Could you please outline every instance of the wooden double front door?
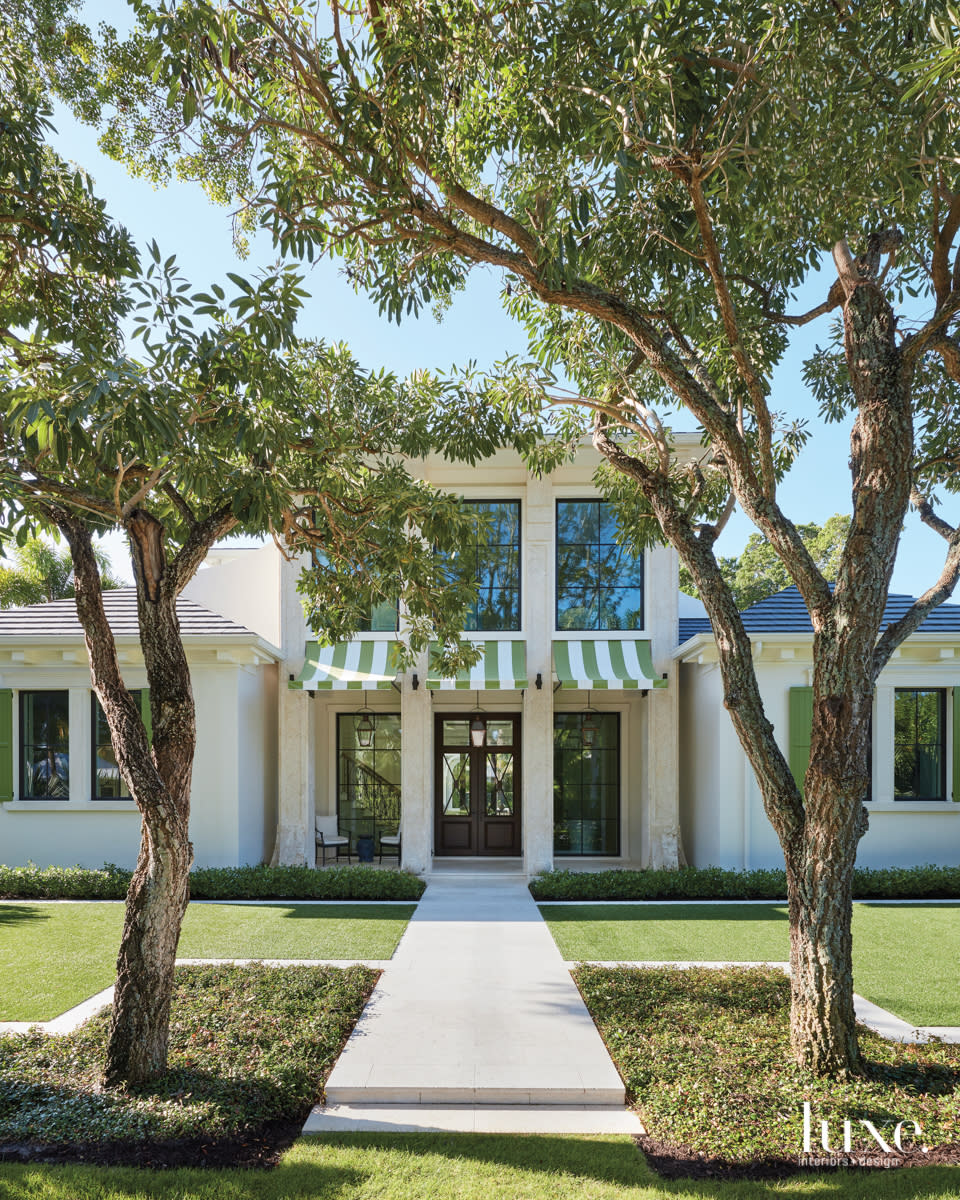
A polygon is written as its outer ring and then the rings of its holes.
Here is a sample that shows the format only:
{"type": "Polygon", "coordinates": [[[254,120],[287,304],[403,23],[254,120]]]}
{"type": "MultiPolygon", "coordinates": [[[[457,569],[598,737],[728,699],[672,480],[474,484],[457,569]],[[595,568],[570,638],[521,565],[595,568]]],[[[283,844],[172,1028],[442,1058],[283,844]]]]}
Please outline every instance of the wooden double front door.
{"type": "Polygon", "coordinates": [[[436,855],[515,856],[521,855],[520,714],[469,713],[436,715],[435,732],[435,851],[436,855]],[[469,727],[477,718],[484,724],[483,746],[474,746],[469,727]]]}

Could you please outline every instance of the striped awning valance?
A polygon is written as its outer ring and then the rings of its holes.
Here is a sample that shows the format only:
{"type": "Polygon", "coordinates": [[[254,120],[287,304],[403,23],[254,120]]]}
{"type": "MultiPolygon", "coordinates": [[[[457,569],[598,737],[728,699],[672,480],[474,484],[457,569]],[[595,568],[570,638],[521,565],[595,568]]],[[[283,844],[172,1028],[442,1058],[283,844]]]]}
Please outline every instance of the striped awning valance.
{"type": "Polygon", "coordinates": [[[473,667],[460,672],[454,677],[441,676],[434,664],[436,647],[431,644],[431,664],[426,684],[427,689],[438,690],[519,690],[527,688],[525,643],[521,640],[478,640],[473,643],[481,649],[481,657],[473,667]]]}
{"type": "Polygon", "coordinates": [[[667,681],[657,677],[653,667],[649,640],[592,639],[588,640],[555,640],[553,644],[554,667],[561,687],[580,690],[618,690],[660,688],[667,686],[667,681]]]}
{"type": "Polygon", "coordinates": [[[400,644],[392,640],[355,640],[322,647],[319,642],[307,642],[305,650],[305,663],[299,677],[288,684],[290,688],[311,691],[342,690],[373,690],[390,688],[398,673],[397,658],[400,644]]]}

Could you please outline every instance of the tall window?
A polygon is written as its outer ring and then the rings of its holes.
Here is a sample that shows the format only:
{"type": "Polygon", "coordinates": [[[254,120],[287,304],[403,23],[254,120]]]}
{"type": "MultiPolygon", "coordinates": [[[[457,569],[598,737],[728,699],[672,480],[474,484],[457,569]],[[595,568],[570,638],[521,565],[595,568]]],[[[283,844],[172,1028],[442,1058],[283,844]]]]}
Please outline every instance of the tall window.
{"type": "Polygon", "coordinates": [[[477,582],[478,598],[467,614],[464,631],[489,632],[519,631],[521,626],[520,553],[520,501],[478,501],[466,500],[463,505],[479,517],[474,538],[456,553],[464,563],[468,577],[477,582]]]}
{"type": "Polygon", "coordinates": [[[557,856],[617,856],[620,848],[620,747],[619,713],[591,713],[590,720],[595,730],[592,746],[585,746],[583,732],[584,714],[579,712],[563,712],[554,714],[554,851],[557,856]]]}
{"type": "Polygon", "coordinates": [[[602,500],[559,500],[557,504],[557,628],[563,630],[638,630],[643,628],[643,561],[616,543],[617,521],[613,506],[602,500]]]}
{"type": "Polygon", "coordinates": [[[357,730],[361,717],[354,713],[340,713],[337,718],[338,753],[337,758],[338,827],[345,833],[349,831],[356,837],[398,833],[401,811],[401,727],[399,714],[377,713],[373,715],[374,729],[369,746],[362,746],[357,730]]]}
{"type": "Polygon", "coordinates": [[[58,691],[33,691],[20,693],[20,733],[21,799],[69,799],[69,695],[66,690],[58,691]]]}
{"type": "MultiPolygon", "coordinates": [[[[130,793],[121,775],[112,743],[105,715],[96,695],[92,693],[92,754],[93,772],[92,795],[95,800],[131,799],[130,793]]],[[[131,695],[142,712],[148,701],[147,691],[131,690],[131,695]]]]}
{"type": "Polygon", "coordinates": [[[896,689],[894,703],[894,798],[899,801],[942,800],[946,798],[946,689],[896,689]]]}

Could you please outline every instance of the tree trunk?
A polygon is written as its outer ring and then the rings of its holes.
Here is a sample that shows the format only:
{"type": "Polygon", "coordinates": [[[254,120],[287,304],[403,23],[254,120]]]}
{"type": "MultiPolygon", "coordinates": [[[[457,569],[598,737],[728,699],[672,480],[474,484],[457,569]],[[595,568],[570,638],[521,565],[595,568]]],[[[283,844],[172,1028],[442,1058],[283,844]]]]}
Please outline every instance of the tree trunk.
{"type": "Polygon", "coordinates": [[[145,512],[134,512],[126,522],[136,566],[140,635],[150,692],[153,735],[151,746],[139,709],[121,678],[114,640],[103,607],[99,573],[88,528],[68,514],[57,511],[57,522],[69,540],[75,569],[77,611],[84,628],[93,685],[104,712],[121,773],[143,817],[139,859],[129,888],[120,948],[104,1083],[108,1086],[147,1083],[166,1071],[170,1003],[180,926],[187,905],[192,849],[188,834],[191,771],[195,746],[195,715],[188,666],[180,635],[176,609],[178,575],[165,566],[163,525],[145,512]]]}
{"type": "Polygon", "coordinates": [[[856,847],[848,848],[824,830],[813,834],[808,829],[804,847],[796,853],[785,853],[790,920],[791,1012],[791,1044],[798,1064],[818,1075],[848,1076],[860,1072],[860,1060],[853,1003],[852,945],[851,931],[853,866],[856,847]]]}
{"type": "Polygon", "coordinates": [[[138,510],[129,516],[127,526],[136,572],[140,637],[150,692],[153,738],[150,754],[162,787],[155,789],[150,774],[140,780],[135,765],[129,763],[130,789],[144,817],[138,863],[128,891],[124,926],[117,963],[117,977],[104,1081],[108,1085],[149,1082],[166,1071],[170,1005],[179,933],[189,897],[189,871],[194,857],[189,837],[190,785],[196,739],[195,712],[189,671],[176,613],[177,590],[166,569],[163,525],[149,514],[138,510]]]}
{"type": "Polygon", "coordinates": [[[162,816],[153,806],[143,809],[143,825],[138,863],[127,894],[124,926],[117,962],[117,975],[104,1081],[107,1086],[146,1083],[164,1074],[167,1064],[169,1013],[174,981],[174,967],[182,920],[189,900],[189,873],[193,855],[188,837],[189,793],[171,800],[162,816]]]}

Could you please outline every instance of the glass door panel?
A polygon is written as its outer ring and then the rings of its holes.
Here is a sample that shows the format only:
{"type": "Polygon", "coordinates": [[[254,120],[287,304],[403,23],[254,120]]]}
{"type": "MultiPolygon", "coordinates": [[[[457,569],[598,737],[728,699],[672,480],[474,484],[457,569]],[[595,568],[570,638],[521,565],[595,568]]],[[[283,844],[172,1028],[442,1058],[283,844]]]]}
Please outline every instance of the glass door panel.
{"type": "Polygon", "coordinates": [[[488,752],[486,756],[486,817],[514,817],[513,757],[512,753],[494,753],[488,752]]]}
{"type": "Polygon", "coordinates": [[[447,752],[443,753],[442,800],[444,816],[469,816],[471,812],[471,756],[468,752],[447,752]]]}

